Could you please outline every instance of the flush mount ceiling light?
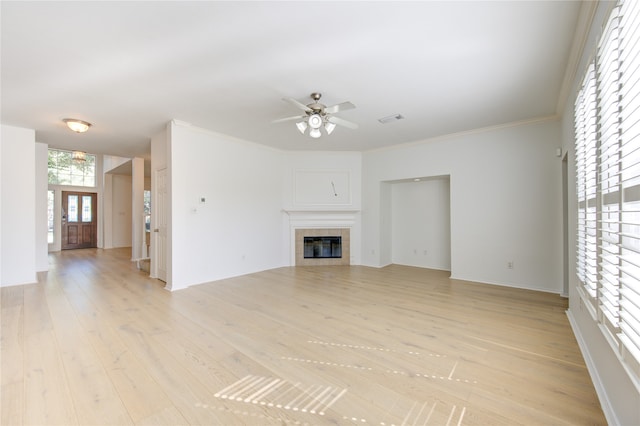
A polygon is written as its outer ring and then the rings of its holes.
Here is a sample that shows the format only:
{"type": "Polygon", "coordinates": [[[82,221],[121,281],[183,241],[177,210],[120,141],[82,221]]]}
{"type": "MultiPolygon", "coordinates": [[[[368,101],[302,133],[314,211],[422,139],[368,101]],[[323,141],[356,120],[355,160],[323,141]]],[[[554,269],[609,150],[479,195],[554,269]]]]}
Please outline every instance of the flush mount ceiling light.
{"type": "Polygon", "coordinates": [[[73,151],[72,154],[72,160],[81,162],[86,161],[86,152],[82,151],[73,151]]]}
{"type": "Polygon", "coordinates": [[[309,129],[309,136],[313,138],[319,138],[322,134],[321,129],[324,129],[329,136],[338,125],[353,129],[358,128],[357,124],[351,122],[332,115],[341,111],[356,108],[351,102],[345,102],[328,107],[318,102],[322,95],[319,93],[312,93],[311,96],[314,102],[305,105],[292,98],[284,98],[284,100],[303,110],[305,114],[301,116],[297,116],[274,120],[273,123],[297,120],[296,126],[301,133],[305,134],[306,130],[309,129]]]}
{"type": "Polygon", "coordinates": [[[70,129],[75,132],[80,133],[86,132],[92,124],[81,120],[69,118],[66,118],[61,121],[65,122],[69,129],[70,129]]]}

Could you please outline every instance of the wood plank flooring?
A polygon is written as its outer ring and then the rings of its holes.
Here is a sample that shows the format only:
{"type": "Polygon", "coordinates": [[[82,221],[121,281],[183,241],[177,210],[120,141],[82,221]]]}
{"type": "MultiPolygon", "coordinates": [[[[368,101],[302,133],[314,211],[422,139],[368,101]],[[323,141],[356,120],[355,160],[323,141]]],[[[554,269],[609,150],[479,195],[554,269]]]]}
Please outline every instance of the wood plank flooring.
{"type": "Polygon", "coordinates": [[[50,271],[39,276],[39,284],[1,288],[1,425],[271,425],[493,425],[606,424],[592,384],[565,314],[566,301],[557,295],[451,280],[446,272],[394,265],[382,269],[342,266],[282,268],[168,292],[161,281],[150,279],[129,260],[129,249],[84,249],[50,254],[50,271]]]}

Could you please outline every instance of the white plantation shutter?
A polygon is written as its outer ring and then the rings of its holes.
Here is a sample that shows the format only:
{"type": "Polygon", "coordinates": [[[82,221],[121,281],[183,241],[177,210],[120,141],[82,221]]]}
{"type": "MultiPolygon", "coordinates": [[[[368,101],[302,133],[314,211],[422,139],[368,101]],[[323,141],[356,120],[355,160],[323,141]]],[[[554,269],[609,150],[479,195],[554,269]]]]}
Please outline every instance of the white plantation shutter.
{"type": "Polygon", "coordinates": [[[578,236],[577,241],[578,275],[594,306],[597,292],[596,241],[596,169],[597,113],[595,68],[593,63],[588,70],[583,83],[583,87],[578,96],[575,109],[576,123],[575,129],[576,137],[577,188],[578,202],[578,236]]]}
{"type": "Polygon", "coordinates": [[[598,48],[596,60],[598,97],[598,152],[597,159],[599,172],[597,186],[598,197],[599,201],[596,215],[598,219],[598,243],[599,261],[598,270],[599,292],[598,296],[602,321],[613,335],[618,332],[619,311],[620,237],[620,114],[619,92],[620,82],[619,57],[619,9],[615,8],[611,15],[598,48]]]}
{"type": "Polygon", "coordinates": [[[615,348],[620,349],[620,356],[640,380],[640,1],[621,0],[612,11],[599,42],[594,60],[588,68],[575,104],[576,186],[578,206],[577,252],[577,274],[580,281],[582,297],[594,308],[595,318],[615,348]]]}
{"type": "Polygon", "coordinates": [[[627,349],[633,353],[635,358],[640,361],[640,81],[640,3],[636,1],[625,1],[620,8],[620,47],[621,81],[620,85],[621,123],[620,137],[621,141],[621,169],[620,178],[621,204],[620,227],[620,281],[621,303],[620,318],[621,338],[627,349]]]}

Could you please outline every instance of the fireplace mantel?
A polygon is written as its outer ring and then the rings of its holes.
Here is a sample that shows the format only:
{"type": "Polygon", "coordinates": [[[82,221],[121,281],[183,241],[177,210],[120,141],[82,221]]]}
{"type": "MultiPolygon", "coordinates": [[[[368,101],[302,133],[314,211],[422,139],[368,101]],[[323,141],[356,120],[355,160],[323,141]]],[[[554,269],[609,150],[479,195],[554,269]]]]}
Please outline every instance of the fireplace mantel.
{"type": "Polygon", "coordinates": [[[360,212],[360,210],[351,210],[329,209],[315,209],[295,210],[283,209],[282,211],[290,215],[290,216],[294,215],[315,214],[355,214],[360,212]]]}
{"type": "Polygon", "coordinates": [[[300,220],[309,221],[315,220],[319,222],[328,221],[332,223],[336,221],[344,220],[346,222],[353,224],[355,221],[356,215],[361,211],[357,210],[317,210],[283,210],[289,217],[291,222],[300,220]]]}

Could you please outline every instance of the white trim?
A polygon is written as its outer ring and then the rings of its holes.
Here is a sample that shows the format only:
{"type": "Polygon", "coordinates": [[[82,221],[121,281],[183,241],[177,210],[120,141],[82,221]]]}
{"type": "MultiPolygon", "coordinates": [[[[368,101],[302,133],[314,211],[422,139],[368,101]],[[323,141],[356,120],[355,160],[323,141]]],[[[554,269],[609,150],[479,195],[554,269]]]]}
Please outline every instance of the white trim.
{"type": "Polygon", "coordinates": [[[600,402],[602,410],[604,414],[608,424],[617,425],[620,423],[610,403],[606,389],[600,378],[595,364],[591,356],[586,343],[582,335],[575,319],[571,311],[567,309],[566,314],[568,318],[573,332],[586,364],[587,368],[600,402]]]}
{"type": "Polygon", "coordinates": [[[548,121],[559,120],[561,116],[558,114],[554,114],[545,116],[506,123],[485,127],[447,134],[431,138],[383,147],[375,148],[361,152],[377,152],[393,150],[406,147],[421,145],[425,143],[458,138],[471,135],[497,131],[503,129],[511,128],[540,123],[548,121]]]}
{"type": "Polygon", "coordinates": [[[353,205],[351,188],[352,184],[351,170],[333,169],[305,169],[294,169],[293,186],[294,206],[305,206],[315,209],[332,209],[351,206],[353,205]],[[319,184],[319,180],[323,180],[323,188],[321,193],[314,193],[319,189],[309,183],[314,180],[314,184],[319,184]],[[301,185],[302,176],[306,176],[306,185],[301,185]],[[310,196],[311,200],[301,199],[303,193],[305,198],[310,196]],[[315,179],[309,177],[315,175],[315,179]],[[335,199],[330,196],[335,195],[335,199]],[[324,203],[319,201],[324,199],[324,203]]]}
{"type": "Polygon", "coordinates": [[[528,287],[520,285],[515,285],[507,283],[494,282],[490,281],[483,281],[476,278],[466,278],[458,277],[451,275],[449,279],[461,281],[473,282],[474,283],[490,285],[518,289],[527,290],[560,295],[560,293],[558,290],[544,289],[539,288],[534,286],[528,287]]]}
{"type": "Polygon", "coordinates": [[[557,114],[562,114],[565,108],[579,69],[580,60],[583,54],[588,38],[591,27],[597,10],[598,2],[592,1],[584,1],[581,5],[579,13],[578,21],[568,60],[562,85],[561,86],[556,108],[557,114]]]}
{"type": "Polygon", "coordinates": [[[192,131],[206,134],[215,137],[224,139],[230,142],[233,142],[243,144],[274,152],[284,152],[282,149],[276,148],[266,145],[239,138],[229,135],[207,129],[203,128],[181,120],[173,119],[169,124],[177,127],[186,128],[192,131]]]}
{"type": "Polygon", "coordinates": [[[576,288],[578,293],[580,297],[580,301],[582,305],[586,307],[590,314],[593,321],[596,322],[598,321],[597,312],[593,304],[592,298],[586,293],[582,285],[578,285],[576,288]]]}

